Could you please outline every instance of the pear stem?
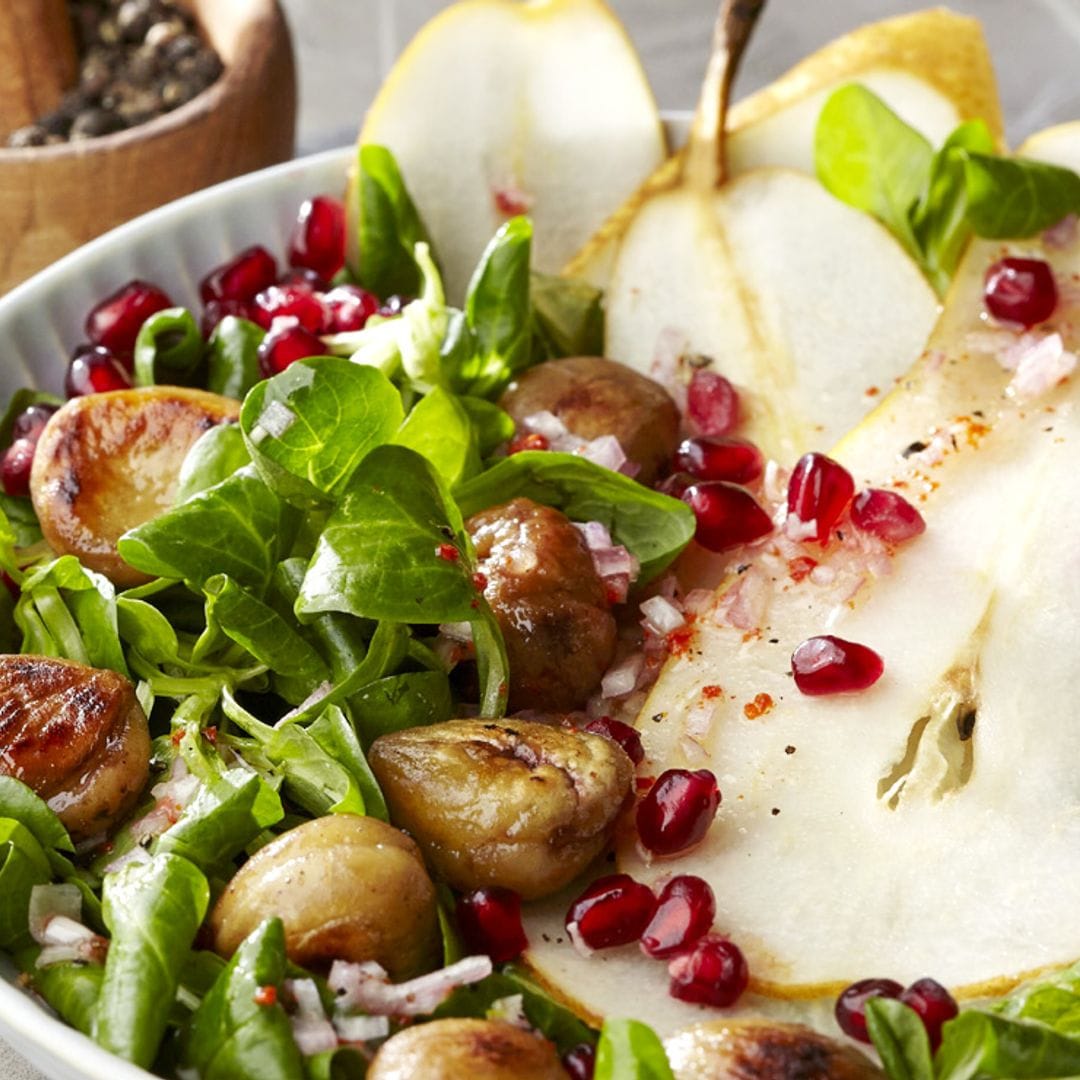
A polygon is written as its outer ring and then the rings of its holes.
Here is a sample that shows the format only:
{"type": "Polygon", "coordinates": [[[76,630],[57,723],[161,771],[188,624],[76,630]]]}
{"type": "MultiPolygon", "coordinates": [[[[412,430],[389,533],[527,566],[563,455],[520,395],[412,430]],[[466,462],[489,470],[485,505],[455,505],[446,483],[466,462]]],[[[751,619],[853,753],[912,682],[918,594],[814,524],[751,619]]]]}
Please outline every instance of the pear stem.
{"type": "Polygon", "coordinates": [[[693,119],[683,171],[683,179],[690,186],[700,191],[710,191],[720,186],[726,177],[725,125],[731,87],[741,59],[766,0],[723,0],[714,28],[713,45],[696,111],[693,119]]]}

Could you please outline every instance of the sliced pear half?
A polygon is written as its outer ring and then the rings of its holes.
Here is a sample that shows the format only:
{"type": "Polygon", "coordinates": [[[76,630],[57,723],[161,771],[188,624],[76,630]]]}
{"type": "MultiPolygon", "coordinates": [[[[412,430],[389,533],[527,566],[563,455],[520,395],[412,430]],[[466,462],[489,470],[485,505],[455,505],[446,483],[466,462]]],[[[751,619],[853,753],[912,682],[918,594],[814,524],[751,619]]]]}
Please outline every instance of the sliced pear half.
{"type": "Polygon", "coordinates": [[[514,212],[528,211],[535,225],[534,267],[556,273],[619,204],[664,160],[666,148],[656,104],[634,48],[619,22],[601,0],[466,0],[451,6],[426,24],[394,66],[366,117],[359,141],[388,146],[396,156],[408,186],[442,257],[448,297],[458,303],[490,235],[514,212]]]}
{"type": "MultiPolygon", "coordinates": [[[[646,864],[629,844],[621,850],[617,868],[653,884],[674,873],[698,875],[711,882],[718,902],[717,929],[731,934],[747,954],[753,982],[738,1011],[824,1021],[837,989],[861,977],[890,976],[904,983],[929,974],[963,997],[1002,992],[1033,972],[1080,958],[1080,788],[1073,767],[1080,754],[1080,726],[1076,722],[1080,585],[1075,538],[1080,532],[1080,380],[1073,378],[1033,403],[1013,398],[1010,375],[984,347],[993,341],[982,317],[982,275],[1003,247],[981,243],[969,250],[928,351],[907,379],[835,450],[862,485],[889,486],[905,493],[923,512],[928,531],[889,558],[890,574],[850,542],[812,553],[823,571],[796,582],[787,569],[791,551],[775,540],[718,593],[685,654],[669,661],[638,720],[651,776],[671,767],[709,768],[718,776],[725,800],[705,843],[681,859],[646,864]],[[871,646],[885,658],[885,676],[868,691],[850,696],[811,698],[797,692],[789,674],[791,652],[805,638],[828,633],[871,646]],[[756,590],[761,613],[754,626],[733,626],[726,612],[737,588],[756,590]],[[920,454],[902,455],[915,440],[928,445],[920,454]],[[767,693],[771,708],[745,710],[767,693]]],[[[530,962],[539,976],[591,1014],[637,1016],[668,1032],[702,1014],[668,997],[666,968],[628,948],[583,960],[566,944],[557,903],[529,922],[530,962]]],[[[1049,259],[1063,281],[1080,271],[1080,252],[1029,244],[1014,249],[1049,259]]],[[[1056,320],[1068,348],[1077,349],[1076,310],[1064,306],[1056,320]]]]}
{"type": "MultiPolygon", "coordinates": [[[[999,141],[1003,141],[1003,124],[993,68],[979,22],[939,8],[869,24],[835,40],[804,60],[761,91],[734,105],[727,118],[727,168],[731,176],[762,165],[783,165],[813,174],[813,137],[821,107],[832,90],[848,82],[860,81],[880,96],[897,113],[937,144],[962,120],[982,118],[999,141]]],[[[670,158],[622,205],[565,268],[567,275],[585,278],[606,288],[619,244],[640,207],[651,198],[680,184],[683,154],[670,158]]]]}

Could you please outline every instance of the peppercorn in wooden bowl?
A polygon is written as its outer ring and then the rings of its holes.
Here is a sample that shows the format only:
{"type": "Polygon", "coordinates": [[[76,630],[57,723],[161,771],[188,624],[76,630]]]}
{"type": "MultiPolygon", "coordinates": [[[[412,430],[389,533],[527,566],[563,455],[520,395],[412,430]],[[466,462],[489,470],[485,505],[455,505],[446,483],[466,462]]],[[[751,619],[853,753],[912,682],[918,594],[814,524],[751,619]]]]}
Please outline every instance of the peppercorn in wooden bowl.
{"type": "MultiPolygon", "coordinates": [[[[289,33],[277,0],[177,0],[194,18],[205,41],[221,60],[221,73],[206,89],[170,112],[123,130],[54,144],[0,148],[0,294],[83,243],[125,221],[176,198],[230,178],[289,159],[293,153],[296,106],[295,70],[289,33]]],[[[43,110],[49,108],[48,88],[39,85],[65,66],[58,46],[57,9],[45,0],[5,0],[5,12],[0,14],[0,52],[18,50],[18,57],[0,55],[0,84],[7,103],[17,99],[20,76],[24,96],[43,110]],[[46,33],[51,47],[32,63],[27,57],[46,33]],[[42,34],[29,32],[36,22],[42,34]]],[[[87,108],[75,121],[84,124],[97,120],[87,108]]],[[[10,132],[0,132],[0,145],[10,132]]]]}

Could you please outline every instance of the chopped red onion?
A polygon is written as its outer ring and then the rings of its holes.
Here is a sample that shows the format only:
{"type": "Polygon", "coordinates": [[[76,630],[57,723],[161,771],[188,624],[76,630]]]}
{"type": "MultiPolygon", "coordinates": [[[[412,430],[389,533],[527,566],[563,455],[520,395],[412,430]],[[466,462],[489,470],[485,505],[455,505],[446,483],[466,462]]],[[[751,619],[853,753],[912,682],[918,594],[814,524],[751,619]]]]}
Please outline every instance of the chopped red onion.
{"type": "Polygon", "coordinates": [[[284,985],[296,1002],[297,1010],[290,1017],[294,1038],[302,1054],[309,1056],[338,1048],[338,1038],[333,1024],[327,1019],[316,984],[313,979],[286,979],[284,985]]]}
{"type": "Polygon", "coordinates": [[[444,623],[439,625],[439,633],[453,641],[471,644],[473,641],[473,633],[471,624],[467,622],[455,622],[451,623],[444,623]]]}
{"type": "Polygon", "coordinates": [[[390,1030],[390,1022],[387,1016],[370,1016],[364,1015],[340,1016],[334,1015],[333,1026],[339,1039],[343,1042],[354,1043],[359,1043],[386,1037],[390,1030]]]}
{"type": "Polygon", "coordinates": [[[664,637],[686,624],[682,612],[668,600],[658,595],[649,598],[640,605],[640,610],[644,616],[643,623],[646,630],[659,636],[664,637]]]}
{"type": "Polygon", "coordinates": [[[641,653],[633,653],[617,663],[604,674],[601,684],[601,692],[604,698],[617,698],[632,692],[635,688],[644,663],[644,658],[641,653]]]}
{"type": "Polygon", "coordinates": [[[1041,396],[1056,386],[1073,372],[1077,365],[1077,356],[1064,348],[1064,344],[1060,334],[1055,332],[1046,335],[1014,354],[1017,361],[1014,376],[1006,390],[1022,400],[1032,400],[1041,396]]]}
{"type": "Polygon", "coordinates": [[[596,464],[616,472],[621,472],[627,463],[627,458],[618,439],[613,435],[605,435],[597,438],[583,444],[578,451],[580,455],[596,464]]]}
{"type": "Polygon", "coordinates": [[[29,931],[35,942],[42,945],[60,943],[48,940],[44,936],[47,927],[52,920],[61,916],[76,922],[81,919],[82,895],[75,884],[47,884],[33,886],[30,896],[29,907],[29,931]]]}
{"type": "Polygon", "coordinates": [[[524,996],[519,993],[495,1000],[487,1010],[487,1018],[504,1022],[525,1030],[533,1030],[524,1009],[524,996]]]}
{"type": "Polygon", "coordinates": [[[1072,247],[1080,236],[1080,228],[1078,228],[1078,217],[1074,212],[1066,215],[1063,219],[1042,233],[1042,242],[1051,249],[1062,250],[1072,247]]]}
{"type": "Polygon", "coordinates": [[[130,850],[110,861],[104,868],[106,873],[115,873],[130,863],[140,863],[152,861],[152,857],[144,847],[137,845],[130,850]]]}
{"type": "Polygon", "coordinates": [[[427,1015],[436,1009],[455,989],[480,981],[493,971],[492,961],[486,956],[470,956],[442,969],[396,985],[389,982],[386,971],[375,962],[357,964],[339,960],[334,961],[327,984],[339,995],[338,1008],[357,1008],[374,1015],[401,1017],[427,1015]]]}

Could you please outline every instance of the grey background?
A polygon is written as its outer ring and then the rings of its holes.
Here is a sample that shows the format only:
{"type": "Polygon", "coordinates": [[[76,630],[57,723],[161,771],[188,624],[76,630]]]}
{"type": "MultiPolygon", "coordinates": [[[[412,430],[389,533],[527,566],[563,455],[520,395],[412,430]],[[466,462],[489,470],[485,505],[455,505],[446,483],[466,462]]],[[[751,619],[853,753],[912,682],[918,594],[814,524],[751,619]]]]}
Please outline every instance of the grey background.
{"type": "MultiPolygon", "coordinates": [[[[293,29],[299,63],[301,102],[298,148],[302,154],[345,144],[355,139],[362,114],[397,53],[429,14],[448,5],[440,0],[282,0],[293,29]]],[[[1080,117],[1080,0],[952,0],[950,7],[983,19],[995,60],[1012,144],[1046,125],[1080,117]]],[[[624,19],[641,54],[662,109],[690,109],[705,62],[716,5],[715,0],[610,0],[624,19]]],[[[748,52],[735,92],[742,95],[768,83],[808,52],[860,23],[929,6],[930,0],[771,0],[748,52]]],[[[0,1080],[41,1080],[40,1075],[0,1041],[0,1080]]]]}

